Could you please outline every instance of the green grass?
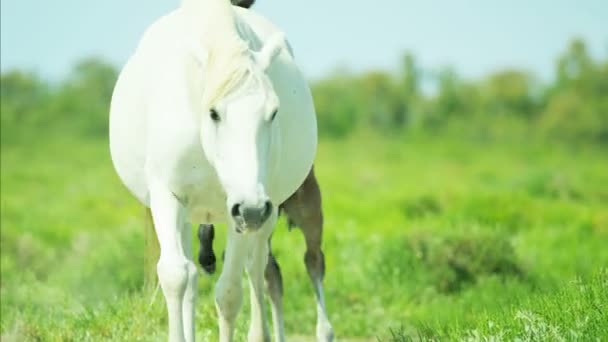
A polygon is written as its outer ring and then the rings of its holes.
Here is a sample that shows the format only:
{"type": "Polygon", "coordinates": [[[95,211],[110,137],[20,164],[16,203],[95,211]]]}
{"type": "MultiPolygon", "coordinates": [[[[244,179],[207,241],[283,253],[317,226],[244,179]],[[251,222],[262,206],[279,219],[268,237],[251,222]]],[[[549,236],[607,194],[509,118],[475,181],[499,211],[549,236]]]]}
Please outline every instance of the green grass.
{"type": "MultiPolygon", "coordinates": [[[[608,340],[608,210],[608,158],[602,147],[507,143],[478,143],[455,140],[389,139],[361,135],[347,141],[321,141],[316,169],[323,194],[325,216],[326,292],[328,309],[338,337],[362,337],[384,341],[434,340],[608,340]]],[[[114,176],[105,141],[62,139],[1,148],[1,341],[84,341],[88,340],[147,341],[164,340],[166,331],[165,309],[161,294],[141,293],[143,277],[143,210],[114,176]]],[[[315,308],[303,261],[304,248],[301,233],[289,232],[281,221],[272,243],[284,275],[286,328],[288,335],[314,336],[315,308]]],[[[217,276],[200,278],[196,330],[199,340],[215,340],[217,336],[212,291],[217,276]]],[[[246,303],[239,317],[238,339],[246,337],[248,308],[246,303]]],[[[215,247],[220,250],[224,240],[223,227],[215,247]]]]}

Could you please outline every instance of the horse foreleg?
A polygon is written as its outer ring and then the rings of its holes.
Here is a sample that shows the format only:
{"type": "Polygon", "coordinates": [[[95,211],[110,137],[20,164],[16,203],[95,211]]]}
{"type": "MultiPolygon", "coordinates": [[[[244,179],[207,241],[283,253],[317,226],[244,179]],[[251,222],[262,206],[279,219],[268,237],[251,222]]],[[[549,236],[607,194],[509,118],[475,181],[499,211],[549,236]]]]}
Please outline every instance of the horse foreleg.
{"type": "Polygon", "coordinates": [[[195,316],[195,306],[198,278],[198,272],[196,266],[192,261],[193,259],[192,246],[192,232],[190,222],[184,222],[184,226],[182,230],[182,246],[184,253],[188,260],[188,278],[184,295],[183,297],[182,306],[183,324],[184,334],[186,342],[194,342],[195,330],[195,324],[194,320],[195,316]]]}
{"type": "Polygon", "coordinates": [[[244,263],[247,253],[247,236],[243,234],[237,233],[234,227],[228,226],[227,241],[223,268],[215,288],[215,296],[216,308],[218,313],[219,325],[220,342],[229,342],[233,340],[235,325],[235,321],[242,303],[242,278],[244,263]]]}
{"type": "Polygon", "coordinates": [[[252,234],[252,239],[249,248],[249,257],[246,265],[250,288],[251,310],[251,318],[248,339],[249,342],[270,342],[270,336],[265,316],[264,303],[264,273],[268,260],[268,256],[269,250],[268,245],[268,241],[276,220],[276,213],[268,221],[260,230],[252,234]]]}
{"type": "Polygon", "coordinates": [[[161,250],[160,256],[157,266],[159,280],[167,305],[169,329],[169,341],[176,342],[189,341],[194,339],[193,332],[184,334],[184,313],[188,316],[185,321],[192,322],[193,310],[182,311],[185,293],[193,276],[196,277],[196,266],[187,257],[184,253],[184,247],[182,237],[183,231],[186,226],[185,219],[185,210],[171,192],[162,185],[151,185],[150,190],[150,203],[153,219],[161,250]]]}

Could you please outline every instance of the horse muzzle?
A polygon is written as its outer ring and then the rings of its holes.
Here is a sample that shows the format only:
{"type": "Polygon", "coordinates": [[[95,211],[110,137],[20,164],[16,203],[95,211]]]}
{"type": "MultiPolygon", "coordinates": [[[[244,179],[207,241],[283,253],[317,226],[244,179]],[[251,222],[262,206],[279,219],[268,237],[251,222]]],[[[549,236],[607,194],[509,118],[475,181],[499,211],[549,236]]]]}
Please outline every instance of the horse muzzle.
{"type": "Polygon", "coordinates": [[[240,233],[254,232],[260,229],[268,219],[272,213],[273,207],[272,203],[268,200],[266,200],[260,205],[249,205],[242,202],[233,205],[231,209],[231,215],[236,224],[236,231],[240,233]]]}

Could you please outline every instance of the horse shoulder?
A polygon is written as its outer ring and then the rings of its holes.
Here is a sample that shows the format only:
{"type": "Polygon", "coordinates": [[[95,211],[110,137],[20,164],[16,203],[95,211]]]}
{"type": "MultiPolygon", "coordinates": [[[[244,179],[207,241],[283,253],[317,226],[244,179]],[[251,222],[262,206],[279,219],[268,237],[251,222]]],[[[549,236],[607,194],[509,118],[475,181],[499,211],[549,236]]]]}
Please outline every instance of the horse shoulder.
{"type": "Polygon", "coordinates": [[[159,19],[146,30],[135,52],[121,72],[113,95],[110,118],[110,143],[112,158],[118,173],[123,182],[142,202],[147,203],[148,199],[147,178],[153,177],[169,183],[176,179],[175,173],[184,173],[184,160],[189,160],[188,155],[198,143],[198,126],[195,121],[189,78],[193,74],[192,65],[188,61],[188,37],[183,34],[176,13],[172,13],[159,19]]]}

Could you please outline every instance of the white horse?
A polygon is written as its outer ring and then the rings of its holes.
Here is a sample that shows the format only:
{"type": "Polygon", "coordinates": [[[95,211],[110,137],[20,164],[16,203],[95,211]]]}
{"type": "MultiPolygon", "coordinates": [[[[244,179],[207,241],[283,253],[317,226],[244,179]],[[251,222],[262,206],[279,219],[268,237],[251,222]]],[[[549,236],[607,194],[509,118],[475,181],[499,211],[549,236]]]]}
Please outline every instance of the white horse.
{"type": "MultiPolygon", "coordinates": [[[[251,323],[247,338],[251,341],[268,341],[270,336],[264,313],[264,271],[268,258],[268,241],[277,219],[277,207],[297,190],[311,171],[317,143],[316,119],[310,89],[296,65],[283,33],[265,19],[247,10],[231,6],[229,0],[183,0],[179,8],[152,24],[145,33],[136,51],[122,70],[113,95],[110,118],[110,146],[113,163],[120,178],[137,199],[150,208],[161,249],[157,270],[160,284],[167,304],[170,341],[194,341],[194,313],[198,271],[192,260],[191,222],[202,223],[226,222],[228,227],[224,267],[215,288],[215,301],[219,319],[220,341],[232,341],[236,317],[242,302],[241,278],[244,269],[248,275],[251,294],[251,323]]],[[[321,304],[317,332],[319,339],[331,340],[333,334],[321,304]]],[[[275,340],[283,341],[282,322],[275,322],[275,340]]]]}

